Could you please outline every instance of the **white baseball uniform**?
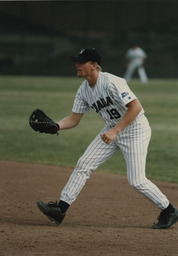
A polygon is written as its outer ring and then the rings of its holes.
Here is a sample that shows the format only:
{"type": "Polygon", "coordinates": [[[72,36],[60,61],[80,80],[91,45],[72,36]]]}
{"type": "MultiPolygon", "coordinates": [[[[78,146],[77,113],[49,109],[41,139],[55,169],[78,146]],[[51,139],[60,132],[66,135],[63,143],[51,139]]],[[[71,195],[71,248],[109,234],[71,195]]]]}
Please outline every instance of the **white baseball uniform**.
{"type": "Polygon", "coordinates": [[[147,58],[147,56],[145,52],[139,47],[129,49],[126,54],[126,59],[130,60],[125,74],[124,77],[128,83],[130,80],[135,70],[137,69],[138,71],[139,76],[142,83],[147,83],[148,79],[146,74],[145,69],[143,65],[143,60],[147,58]]]}
{"type": "Polygon", "coordinates": [[[99,72],[99,74],[96,85],[92,89],[89,85],[87,79],[82,83],[77,92],[72,111],[75,113],[84,113],[89,112],[91,108],[97,112],[107,123],[99,135],[93,140],[79,160],[75,168],[61,194],[60,200],[67,202],[69,205],[75,200],[93,171],[100,165],[110,158],[113,154],[120,150],[121,150],[126,161],[127,175],[128,181],[131,186],[153,202],[158,208],[165,209],[169,204],[169,202],[165,195],[149,180],[145,177],[145,170],[147,150],[151,135],[151,130],[147,119],[144,114],[144,110],[141,111],[132,123],[119,133],[115,140],[108,144],[106,144],[99,136],[116,125],[123,117],[127,110],[126,105],[137,98],[128,86],[125,80],[109,73],[99,72]]]}

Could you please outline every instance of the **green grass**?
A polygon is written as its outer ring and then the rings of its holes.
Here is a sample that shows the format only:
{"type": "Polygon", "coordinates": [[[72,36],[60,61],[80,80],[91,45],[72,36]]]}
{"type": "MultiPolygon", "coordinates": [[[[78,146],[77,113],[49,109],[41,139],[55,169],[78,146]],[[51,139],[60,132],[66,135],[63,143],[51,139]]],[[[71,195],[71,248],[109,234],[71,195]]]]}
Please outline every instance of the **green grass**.
{"type": "MultiPolygon", "coordinates": [[[[40,134],[33,131],[28,124],[28,119],[32,111],[36,108],[41,108],[53,119],[57,121],[70,114],[72,107],[75,94],[82,80],[78,78],[52,77],[13,77],[0,76],[0,159],[6,159],[37,163],[57,165],[65,167],[74,167],[78,159],[91,141],[100,131],[104,125],[104,121],[94,112],[85,115],[78,127],[70,130],[61,131],[59,136],[54,135],[40,134]]],[[[147,177],[167,181],[178,183],[178,117],[177,113],[178,105],[178,80],[150,79],[148,85],[144,86],[138,80],[134,80],[129,84],[131,88],[138,97],[144,108],[152,129],[152,138],[150,143],[147,161],[147,177]]],[[[125,167],[125,162],[121,153],[116,153],[111,159],[98,168],[98,171],[113,172],[113,173],[126,174],[125,167]]]]}

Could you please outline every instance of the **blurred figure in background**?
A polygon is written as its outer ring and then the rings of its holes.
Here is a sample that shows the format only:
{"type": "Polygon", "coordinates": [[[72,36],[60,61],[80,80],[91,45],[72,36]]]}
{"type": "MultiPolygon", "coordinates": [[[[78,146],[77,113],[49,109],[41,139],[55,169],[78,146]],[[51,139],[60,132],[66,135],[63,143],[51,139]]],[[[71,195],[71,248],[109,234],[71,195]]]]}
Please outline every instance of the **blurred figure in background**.
{"type": "Polygon", "coordinates": [[[128,83],[132,77],[133,74],[135,70],[137,70],[141,81],[142,83],[146,84],[148,80],[145,70],[144,65],[145,60],[147,57],[147,55],[142,48],[138,47],[137,43],[136,45],[135,43],[126,53],[125,57],[127,62],[126,61],[127,68],[126,72],[124,76],[124,77],[128,83]]]}

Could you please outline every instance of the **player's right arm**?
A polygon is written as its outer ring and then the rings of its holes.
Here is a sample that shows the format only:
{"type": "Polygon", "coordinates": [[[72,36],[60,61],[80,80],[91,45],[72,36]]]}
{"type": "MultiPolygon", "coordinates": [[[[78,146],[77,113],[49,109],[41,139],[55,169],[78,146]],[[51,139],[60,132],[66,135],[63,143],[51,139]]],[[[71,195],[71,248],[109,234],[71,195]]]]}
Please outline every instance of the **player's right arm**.
{"type": "Polygon", "coordinates": [[[59,126],[60,126],[60,130],[70,129],[78,125],[79,124],[81,119],[83,115],[83,113],[81,114],[76,113],[72,113],[71,115],[66,117],[58,122],[59,126]]]}

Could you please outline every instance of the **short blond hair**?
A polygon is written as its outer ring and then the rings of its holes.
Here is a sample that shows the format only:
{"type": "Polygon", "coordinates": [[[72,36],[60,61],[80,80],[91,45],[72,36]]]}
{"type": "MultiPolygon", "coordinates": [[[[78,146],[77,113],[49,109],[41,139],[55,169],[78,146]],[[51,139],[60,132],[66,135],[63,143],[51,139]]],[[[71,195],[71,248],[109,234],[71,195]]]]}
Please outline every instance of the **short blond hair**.
{"type": "Polygon", "coordinates": [[[98,64],[97,67],[97,71],[99,71],[97,72],[102,71],[102,67],[98,64]]]}

